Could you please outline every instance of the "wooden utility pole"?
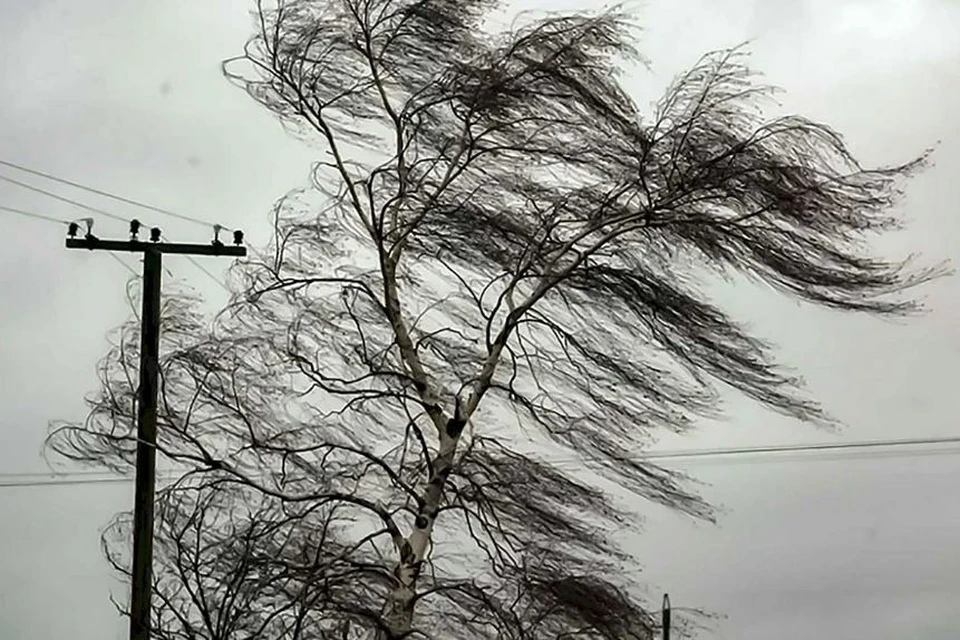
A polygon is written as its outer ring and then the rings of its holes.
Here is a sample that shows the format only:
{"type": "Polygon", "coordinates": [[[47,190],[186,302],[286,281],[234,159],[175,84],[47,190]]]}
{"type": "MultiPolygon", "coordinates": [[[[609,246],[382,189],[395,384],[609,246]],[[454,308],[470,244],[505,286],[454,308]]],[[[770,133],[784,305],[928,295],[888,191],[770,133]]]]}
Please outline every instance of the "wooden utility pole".
{"type": "Polygon", "coordinates": [[[141,223],[134,219],[130,224],[130,241],[102,240],[92,235],[92,220],[87,220],[87,234],[82,238],[76,238],[79,227],[75,222],[70,225],[66,242],[66,248],[142,253],[144,257],[142,292],[141,343],[137,413],[137,438],[133,546],[130,610],[130,640],[149,640],[151,632],[152,561],[153,553],[155,477],[155,458],[156,448],[161,272],[163,253],[239,257],[246,255],[246,249],[242,246],[243,234],[239,231],[234,232],[234,246],[226,246],[217,238],[221,227],[214,227],[214,241],[208,245],[161,242],[161,231],[157,228],[150,229],[150,242],[138,240],[141,223]]]}
{"type": "Polygon", "coordinates": [[[670,640],[671,614],[670,600],[668,594],[664,594],[662,608],[662,618],[663,640],[670,640]]]}

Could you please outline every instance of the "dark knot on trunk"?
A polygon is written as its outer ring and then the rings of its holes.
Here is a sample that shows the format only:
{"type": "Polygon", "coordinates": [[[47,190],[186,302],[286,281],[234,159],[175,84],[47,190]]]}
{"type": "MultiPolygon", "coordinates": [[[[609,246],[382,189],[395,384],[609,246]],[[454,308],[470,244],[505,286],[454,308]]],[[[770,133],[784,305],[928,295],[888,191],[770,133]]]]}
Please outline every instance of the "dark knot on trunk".
{"type": "Polygon", "coordinates": [[[466,425],[466,421],[458,417],[453,417],[448,420],[446,426],[446,433],[451,438],[457,438],[462,432],[466,425]]]}

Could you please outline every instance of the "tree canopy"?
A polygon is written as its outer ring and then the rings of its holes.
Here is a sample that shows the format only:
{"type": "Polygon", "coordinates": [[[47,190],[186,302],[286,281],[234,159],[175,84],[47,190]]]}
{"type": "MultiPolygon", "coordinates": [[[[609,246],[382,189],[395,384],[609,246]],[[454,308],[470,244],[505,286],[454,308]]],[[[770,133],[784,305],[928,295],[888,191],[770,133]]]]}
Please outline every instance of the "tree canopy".
{"type": "MultiPolygon", "coordinates": [[[[926,155],[893,167],[863,168],[834,129],[799,116],[767,118],[764,109],[772,92],[750,68],[743,48],[709,53],[676,79],[647,111],[624,88],[622,65],[638,59],[635,20],[620,10],[538,17],[508,30],[493,30],[488,21],[499,2],[459,0],[280,0],[256,13],[256,32],[241,57],[225,64],[226,75],[297,134],[323,151],[309,188],[292,192],[276,203],[271,245],[233,270],[233,302],[209,325],[190,296],[170,294],[164,308],[159,451],[183,472],[159,496],[156,560],[157,638],[516,638],[652,638],[658,623],[636,591],[634,560],[610,533],[636,516],[577,470],[579,464],[631,493],[702,519],[713,513],[678,474],[641,459],[642,446],[656,430],[684,432],[715,411],[725,386],[796,419],[827,425],[831,419],[774,358],[772,350],[705,294],[705,277],[752,278],[816,306],[889,315],[918,310],[909,290],[943,271],[878,257],[868,240],[899,225],[896,209],[905,179],[925,165],[926,155]]],[[[102,365],[102,389],[85,424],[58,424],[49,444],[67,457],[122,468],[133,464],[138,327],[129,323],[102,365]]],[[[106,534],[108,558],[125,571],[126,523],[122,516],[106,534]]]]}

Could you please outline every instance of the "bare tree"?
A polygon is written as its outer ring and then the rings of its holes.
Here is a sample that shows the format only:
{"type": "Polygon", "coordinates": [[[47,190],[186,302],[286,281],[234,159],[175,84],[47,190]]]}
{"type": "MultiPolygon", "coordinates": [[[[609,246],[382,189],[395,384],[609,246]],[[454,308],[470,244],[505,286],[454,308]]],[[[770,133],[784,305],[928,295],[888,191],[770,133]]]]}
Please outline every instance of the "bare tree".
{"type": "MultiPolygon", "coordinates": [[[[829,424],[829,418],[774,361],[769,350],[696,287],[716,276],[754,278],[815,305],[880,314],[904,314],[918,309],[904,291],[943,272],[879,259],[864,241],[898,225],[893,211],[904,179],[922,166],[925,156],[897,167],[860,167],[836,131],[798,116],[765,119],[761,108],[772,90],[757,81],[739,48],[707,55],[674,82],[646,117],[619,83],[620,64],[638,60],[630,17],[618,11],[535,18],[507,32],[494,31],[485,22],[499,3],[473,0],[284,0],[257,12],[257,33],[226,74],[294,131],[324,149],[325,159],[314,167],[312,188],[291,193],[276,204],[270,253],[234,268],[234,301],[209,327],[189,295],[168,295],[163,322],[160,452],[184,472],[159,493],[155,623],[159,638],[650,638],[658,626],[637,589],[633,558],[616,543],[615,529],[634,521],[634,513],[599,487],[600,479],[700,519],[713,514],[678,475],[637,456],[654,430],[684,431],[718,408],[719,390],[727,386],[798,420],[829,424]]],[[[86,424],[59,424],[49,444],[67,457],[122,468],[133,464],[136,328],[124,326],[102,369],[102,387],[86,424]]],[[[104,537],[111,562],[124,571],[125,520],[119,519],[104,537]]]]}

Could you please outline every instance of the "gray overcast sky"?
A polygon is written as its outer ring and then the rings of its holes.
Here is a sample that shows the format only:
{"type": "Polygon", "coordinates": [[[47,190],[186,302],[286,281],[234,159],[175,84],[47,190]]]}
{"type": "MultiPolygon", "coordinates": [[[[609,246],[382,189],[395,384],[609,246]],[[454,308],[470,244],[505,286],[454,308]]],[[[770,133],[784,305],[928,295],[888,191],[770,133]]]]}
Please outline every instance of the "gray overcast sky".
{"type": "MultiPolygon", "coordinates": [[[[268,208],[273,200],[304,181],[315,151],[287,137],[273,119],[220,77],[219,61],[238,52],[250,26],[245,3],[235,0],[84,0],[1,0],[0,10],[0,157],[225,225],[243,227],[254,243],[266,241],[268,208]]],[[[954,640],[960,636],[960,455],[934,457],[684,463],[691,474],[707,483],[705,494],[727,509],[718,527],[699,526],[652,509],[645,531],[625,533],[643,559],[653,594],[668,590],[675,606],[703,606],[728,615],[715,637],[732,640],[800,639],[954,640]]],[[[956,0],[651,0],[640,7],[645,29],[642,46],[653,72],[629,79],[640,102],[653,101],[666,80],[707,50],[753,39],[754,64],[783,89],[782,109],[819,118],[839,128],[867,163],[899,162],[939,141],[935,167],[911,183],[905,208],[912,228],[883,242],[882,249],[956,259],[960,253],[960,216],[956,215],[960,158],[960,1],[956,0]]],[[[853,439],[959,435],[960,280],[953,278],[927,287],[932,314],[905,324],[810,310],[745,284],[724,292],[734,310],[782,347],[782,357],[805,375],[813,392],[849,426],[841,435],[826,434],[734,402],[727,421],[706,425],[694,438],[664,440],[663,448],[729,446],[853,439]]],[[[62,248],[63,229],[0,211],[0,408],[0,473],[42,471],[39,450],[48,419],[83,417],[82,396],[96,387],[95,365],[106,349],[105,334],[127,315],[123,293],[128,271],[105,255],[68,252],[62,248]]],[[[113,583],[98,550],[99,528],[130,501],[129,487],[0,488],[0,638],[70,637],[80,640],[124,637],[106,596],[113,583]]],[[[0,182],[0,203],[59,217],[78,217],[69,207],[0,182]]],[[[215,299],[224,293],[188,261],[170,259],[169,269],[215,299]]],[[[206,241],[211,232],[195,225],[144,216],[178,240],[206,241]]],[[[122,224],[102,221],[97,230],[122,235],[122,224]]],[[[550,8],[586,7],[587,3],[566,0],[550,8]]],[[[205,264],[217,274],[227,265],[216,261],[205,264]]]]}

